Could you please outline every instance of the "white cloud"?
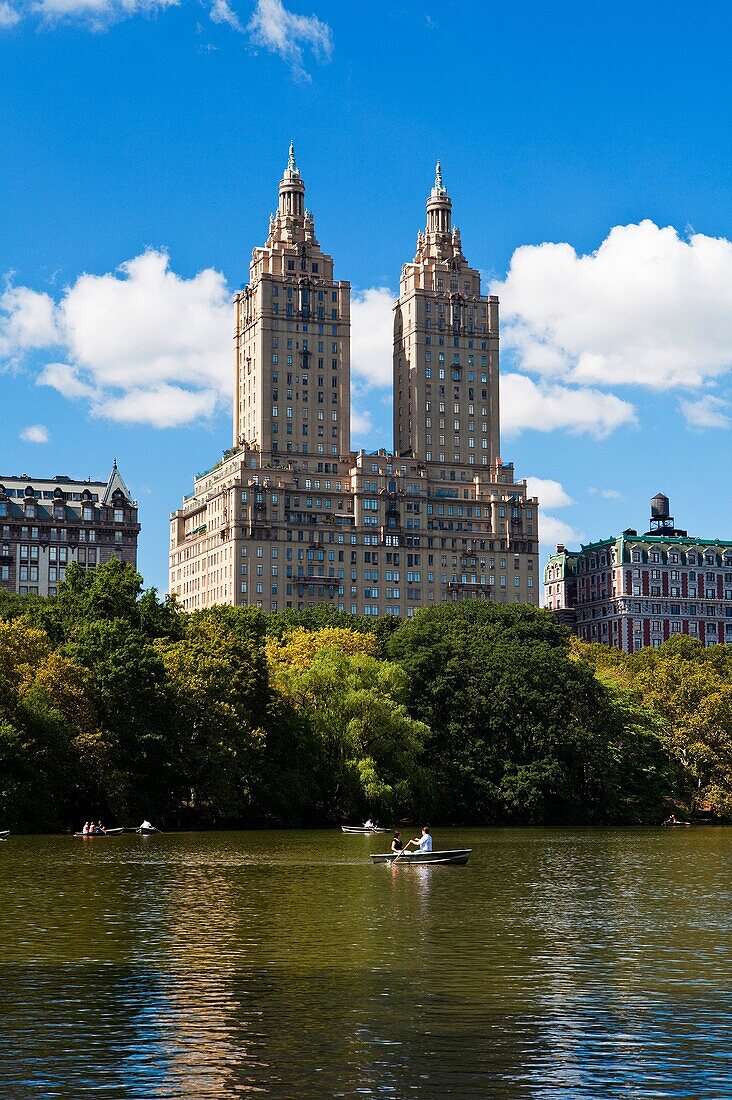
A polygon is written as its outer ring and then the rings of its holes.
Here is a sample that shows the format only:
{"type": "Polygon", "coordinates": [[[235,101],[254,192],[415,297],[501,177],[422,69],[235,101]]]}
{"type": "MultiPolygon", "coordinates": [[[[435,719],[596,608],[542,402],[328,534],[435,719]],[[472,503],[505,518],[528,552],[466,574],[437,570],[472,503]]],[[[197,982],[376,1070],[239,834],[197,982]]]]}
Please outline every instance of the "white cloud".
{"type": "Polygon", "coordinates": [[[210,12],[210,17],[213,22],[219,24],[226,24],[236,31],[241,32],[244,30],[237,14],[230,6],[227,0],[213,0],[210,12]]]}
{"type": "Polygon", "coordinates": [[[8,29],[16,25],[20,22],[21,16],[19,12],[5,0],[0,1],[0,29],[8,29]]]}
{"type": "Polygon", "coordinates": [[[213,388],[223,396],[230,396],[232,381],[231,350],[231,300],[223,275],[209,268],[188,280],[171,272],[166,252],[149,251],[120,265],[119,274],[83,275],[67,290],[57,312],[75,365],[103,385],[130,388],[173,380],[213,388]]]}
{"type": "Polygon", "coordinates": [[[36,0],[32,9],[46,21],[51,23],[72,20],[79,20],[87,24],[92,30],[102,30],[114,23],[139,14],[151,15],[179,4],[181,0],[36,0]]]}
{"type": "Polygon", "coordinates": [[[354,436],[359,437],[368,436],[373,429],[373,424],[370,412],[367,410],[359,410],[351,406],[351,431],[354,436]]]}
{"type": "Polygon", "coordinates": [[[353,295],[351,303],[351,373],[368,386],[391,386],[393,379],[393,312],[394,296],[387,287],[368,288],[353,295]]]}
{"type": "Polygon", "coordinates": [[[318,61],[328,60],[332,52],[332,40],[330,27],[314,15],[306,16],[296,14],[286,9],[281,0],[257,0],[256,7],[247,28],[253,44],[278,54],[289,64],[294,76],[307,82],[311,79],[305,68],[303,52],[303,47],[308,48],[318,61]]]}
{"type": "Polygon", "coordinates": [[[81,381],[75,368],[65,363],[51,363],[44,367],[37,379],[37,384],[49,386],[55,389],[63,396],[70,399],[78,399],[86,397],[93,398],[97,396],[97,392],[94,387],[81,381]]]}
{"type": "Polygon", "coordinates": [[[531,476],[526,478],[528,496],[537,496],[542,507],[551,508],[565,507],[575,503],[559,481],[549,479],[545,479],[531,476]]]}
{"type": "Polygon", "coordinates": [[[679,405],[682,413],[688,425],[692,428],[701,430],[709,428],[728,428],[731,422],[729,413],[725,411],[731,408],[730,402],[712,395],[706,395],[696,400],[680,400],[679,405]]]}
{"type": "Polygon", "coordinates": [[[563,544],[567,546],[577,546],[585,537],[583,533],[574,529],[570,524],[561,519],[545,513],[540,510],[539,517],[539,536],[541,545],[553,548],[558,544],[563,544]]]}
{"type": "Polygon", "coordinates": [[[614,500],[625,500],[624,494],[618,490],[614,489],[601,489],[594,487],[590,487],[586,490],[588,494],[599,494],[603,499],[614,500]]]}
{"type": "Polygon", "coordinates": [[[514,436],[528,429],[546,432],[562,429],[578,434],[589,434],[598,439],[606,438],[619,427],[636,423],[635,409],[631,404],[611,394],[588,388],[573,388],[543,381],[536,382],[524,375],[508,373],[501,376],[501,421],[505,436],[514,436]]]}
{"type": "MultiPolygon", "coordinates": [[[[152,16],[174,7],[180,6],[181,0],[31,0],[23,5],[27,10],[34,14],[47,26],[74,21],[93,31],[103,31],[113,24],[137,15],[152,16]]],[[[227,0],[209,0],[211,21],[218,24],[225,24],[235,31],[243,33],[245,29],[227,0]]],[[[0,29],[13,26],[21,19],[21,13],[6,0],[0,0],[0,29]]],[[[216,50],[215,46],[208,46],[209,50],[216,50]]]]}
{"type": "Polygon", "coordinates": [[[567,507],[576,503],[560,482],[552,479],[545,479],[531,476],[526,478],[528,496],[537,496],[539,503],[539,537],[541,545],[553,548],[557,543],[576,544],[582,540],[583,534],[577,531],[568,523],[544,510],[567,507]]]}
{"type": "Polygon", "coordinates": [[[232,384],[231,339],[231,297],[222,274],[208,268],[188,280],[172,272],[165,252],[149,251],[121,265],[116,273],[80,276],[57,301],[22,287],[9,289],[0,301],[6,315],[0,330],[0,352],[12,363],[32,349],[59,346],[65,360],[48,363],[38,376],[38,384],[51,386],[68,399],[86,399],[93,414],[110,419],[168,427],[199,419],[230,403],[232,384]]]}
{"type": "Polygon", "coordinates": [[[595,253],[580,256],[569,243],[550,243],[520,247],[514,252],[506,279],[492,283],[490,292],[501,294],[504,348],[512,348],[520,368],[581,383],[636,384],[658,387],[698,385],[732,368],[732,242],[695,233],[684,241],[673,227],[660,228],[648,219],[636,225],[615,226],[595,253]]]}
{"type": "Polygon", "coordinates": [[[212,390],[193,391],[169,384],[162,384],[149,389],[144,388],[132,390],[121,397],[105,397],[95,402],[92,408],[93,415],[124,423],[148,424],[157,428],[178,427],[200,419],[211,418],[217,406],[217,394],[212,390]]]}
{"type": "Polygon", "coordinates": [[[0,296],[0,359],[13,362],[32,349],[51,346],[58,341],[54,304],[53,300],[49,295],[36,292],[28,288],[8,286],[0,296]]]}
{"type": "Polygon", "coordinates": [[[20,432],[20,439],[25,442],[40,444],[44,444],[48,443],[50,438],[48,430],[44,425],[40,424],[30,425],[20,432]]]}

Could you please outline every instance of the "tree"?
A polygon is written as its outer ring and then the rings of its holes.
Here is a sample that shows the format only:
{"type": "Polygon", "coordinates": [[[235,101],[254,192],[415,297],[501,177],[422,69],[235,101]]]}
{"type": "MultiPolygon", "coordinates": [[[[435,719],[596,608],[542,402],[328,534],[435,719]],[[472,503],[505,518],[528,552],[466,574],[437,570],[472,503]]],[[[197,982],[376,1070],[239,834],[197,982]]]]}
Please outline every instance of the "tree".
{"type": "Polygon", "coordinates": [[[578,658],[590,662],[600,680],[623,691],[643,715],[666,759],[666,798],[685,806],[687,812],[714,805],[718,813],[732,815],[732,713],[730,709],[730,693],[732,689],[732,645],[703,647],[698,640],[684,635],[676,635],[658,648],[647,647],[630,655],[575,641],[572,650],[578,658]]]}
{"type": "Polygon", "coordinates": [[[726,812],[732,810],[732,680],[728,656],[723,647],[706,648],[694,639],[681,637],[668,642],[656,650],[649,650],[632,663],[633,682],[644,702],[654,712],[660,739],[671,758],[680,765],[684,777],[680,793],[692,812],[702,802],[711,801],[726,812]]]}
{"type": "Polygon", "coordinates": [[[363,615],[355,615],[339,611],[328,605],[321,605],[300,610],[289,609],[281,612],[270,613],[266,618],[267,635],[279,638],[297,629],[316,632],[328,628],[345,629],[365,634],[374,634],[379,621],[363,615]]]}
{"type": "Polygon", "coordinates": [[[109,810],[114,817],[123,820],[153,814],[161,816],[174,807],[176,786],[169,728],[170,701],[164,665],[155,646],[124,618],[78,622],[64,651],[89,671],[91,689],[103,737],[95,746],[98,753],[97,776],[105,775],[112,785],[103,792],[109,810]]]}
{"type": "Polygon", "coordinates": [[[159,645],[159,650],[171,690],[171,706],[168,736],[174,738],[178,755],[178,771],[185,785],[185,804],[189,813],[207,822],[235,821],[251,817],[265,749],[269,696],[267,664],[262,646],[244,636],[222,615],[203,615],[189,621],[185,637],[179,642],[159,645]]]}
{"type": "Polygon", "coordinates": [[[379,660],[367,651],[376,647],[375,639],[336,629],[321,630],[308,638],[298,630],[282,646],[268,647],[276,685],[300,712],[314,735],[317,754],[313,776],[321,818],[332,820],[368,812],[383,816],[402,811],[412,803],[411,781],[419,774],[417,762],[428,732],[423,723],[411,719],[402,701],[406,693],[406,678],[402,670],[388,662],[379,660]]]}
{"type": "Polygon", "coordinates": [[[53,650],[46,634],[23,616],[10,622],[0,622],[0,818],[15,827],[30,831],[60,827],[76,809],[77,799],[83,788],[80,767],[80,741],[94,735],[96,722],[87,672],[75,662],[53,650]]]}
{"type": "Polygon", "coordinates": [[[320,652],[325,649],[334,649],[346,655],[360,654],[373,656],[377,653],[378,644],[375,636],[367,633],[360,633],[352,629],[343,627],[327,627],[317,630],[309,630],[299,627],[281,636],[269,639],[266,646],[267,659],[274,671],[292,668],[303,669],[309,667],[320,652]]]}
{"type": "Polygon", "coordinates": [[[437,778],[422,811],[430,816],[467,821],[533,823],[594,821],[615,818],[618,810],[617,748],[623,725],[610,693],[595,677],[590,666],[569,658],[569,635],[544,612],[523,605],[502,606],[473,602],[421,611],[392,636],[388,653],[400,662],[408,674],[410,711],[432,729],[426,756],[437,778]]]}

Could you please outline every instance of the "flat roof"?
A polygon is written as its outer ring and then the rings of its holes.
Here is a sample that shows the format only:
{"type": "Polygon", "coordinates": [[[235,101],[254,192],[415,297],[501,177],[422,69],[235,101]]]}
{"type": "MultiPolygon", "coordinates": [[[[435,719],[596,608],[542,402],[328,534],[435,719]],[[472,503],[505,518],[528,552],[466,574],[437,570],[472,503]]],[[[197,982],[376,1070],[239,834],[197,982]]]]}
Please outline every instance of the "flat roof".
{"type": "Polygon", "coordinates": [[[33,486],[74,487],[78,486],[82,488],[88,486],[105,487],[108,481],[93,481],[89,479],[75,479],[62,475],[57,475],[52,478],[46,477],[34,477],[28,474],[14,475],[0,475],[0,484],[8,485],[9,483],[18,484],[25,486],[29,485],[33,486]]]}

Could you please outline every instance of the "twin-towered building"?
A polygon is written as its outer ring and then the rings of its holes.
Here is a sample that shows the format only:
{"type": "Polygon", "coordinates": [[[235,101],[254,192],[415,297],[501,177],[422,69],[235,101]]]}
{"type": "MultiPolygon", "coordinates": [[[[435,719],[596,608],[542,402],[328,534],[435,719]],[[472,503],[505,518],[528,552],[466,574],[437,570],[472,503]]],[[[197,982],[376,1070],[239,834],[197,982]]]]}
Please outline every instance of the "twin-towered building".
{"type": "Polygon", "coordinates": [[[475,597],[504,602],[538,603],[538,503],[500,457],[498,299],[481,293],[480,274],[465,260],[459,231],[451,225],[451,202],[438,169],[427,203],[427,226],[418,236],[415,258],[402,269],[399,297],[394,306],[394,451],[352,452],[350,440],[350,283],[334,278],[333,260],[317,243],[313,216],[304,206],[305,187],[291,148],[265,245],[253,251],[248,285],[234,297],[234,445],[212,469],[196,477],[193,493],[171,517],[170,588],[189,611],[223,602],[279,610],[324,604],[355,614],[409,616],[418,607],[475,597]]]}

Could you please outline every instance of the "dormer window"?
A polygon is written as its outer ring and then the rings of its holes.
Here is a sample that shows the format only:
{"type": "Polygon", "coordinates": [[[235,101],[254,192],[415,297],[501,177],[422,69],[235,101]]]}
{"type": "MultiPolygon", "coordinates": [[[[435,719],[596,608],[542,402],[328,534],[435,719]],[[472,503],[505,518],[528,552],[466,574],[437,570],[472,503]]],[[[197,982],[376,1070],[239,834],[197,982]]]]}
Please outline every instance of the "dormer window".
{"type": "Polygon", "coordinates": [[[122,523],[124,520],[124,512],[122,508],[115,508],[114,511],[113,521],[116,523],[122,523]]]}

